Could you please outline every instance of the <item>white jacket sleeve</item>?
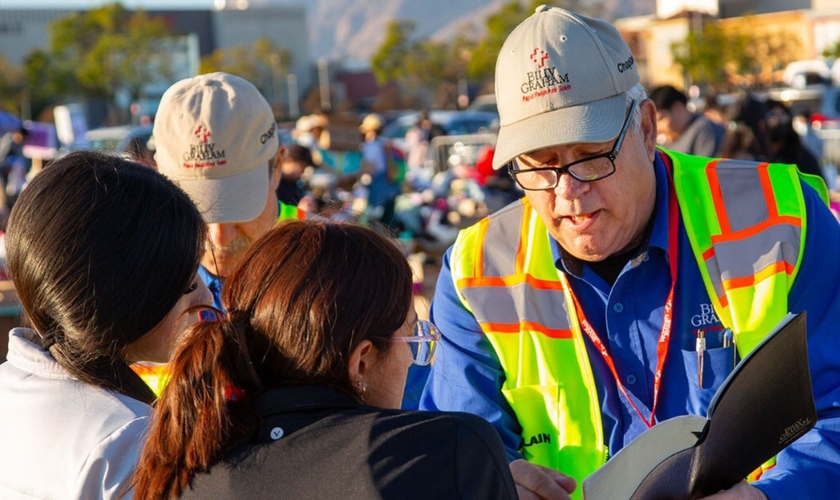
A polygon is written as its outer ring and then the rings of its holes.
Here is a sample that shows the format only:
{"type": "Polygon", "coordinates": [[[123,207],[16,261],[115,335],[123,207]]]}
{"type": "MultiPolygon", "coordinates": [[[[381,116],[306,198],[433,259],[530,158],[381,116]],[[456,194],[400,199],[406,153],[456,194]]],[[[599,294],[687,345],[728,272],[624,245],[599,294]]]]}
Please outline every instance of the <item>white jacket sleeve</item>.
{"type": "MultiPolygon", "coordinates": [[[[99,443],[91,450],[87,460],[81,468],[71,498],[118,500],[123,489],[127,487],[138,461],[148,429],[148,417],[140,417],[129,422],[115,431],[99,443]]],[[[134,496],[131,492],[122,498],[129,500],[134,496]]]]}

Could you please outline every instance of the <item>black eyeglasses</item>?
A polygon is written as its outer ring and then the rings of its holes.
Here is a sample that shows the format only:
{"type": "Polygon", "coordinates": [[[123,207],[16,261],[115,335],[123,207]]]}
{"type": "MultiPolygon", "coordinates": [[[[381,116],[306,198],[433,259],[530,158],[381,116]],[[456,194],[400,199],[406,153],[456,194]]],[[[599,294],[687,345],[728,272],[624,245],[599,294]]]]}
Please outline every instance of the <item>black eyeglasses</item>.
{"type": "Polygon", "coordinates": [[[577,180],[583,182],[593,182],[606,178],[615,172],[615,162],[630,124],[632,115],[636,106],[636,101],[631,101],[624,121],[611,151],[574,161],[564,166],[555,167],[528,159],[529,163],[538,167],[520,170],[516,166],[517,160],[511,161],[508,165],[508,173],[524,190],[545,190],[557,188],[561,174],[567,173],[577,180]]]}

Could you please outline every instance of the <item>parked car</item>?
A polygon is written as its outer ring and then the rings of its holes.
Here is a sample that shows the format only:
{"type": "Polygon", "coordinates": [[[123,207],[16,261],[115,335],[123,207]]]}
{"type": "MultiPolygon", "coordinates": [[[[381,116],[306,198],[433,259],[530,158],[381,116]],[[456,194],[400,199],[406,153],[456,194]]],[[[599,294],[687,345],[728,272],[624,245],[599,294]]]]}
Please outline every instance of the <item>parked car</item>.
{"type": "Polygon", "coordinates": [[[811,85],[830,84],[832,79],[831,66],[829,61],[818,59],[813,60],[804,60],[794,61],[788,64],[785,69],[783,74],[782,81],[788,86],[801,89],[811,85]]]}
{"type": "Polygon", "coordinates": [[[149,144],[153,129],[153,125],[143,125],[137,126],[125,125],[88,130],[85,134],[86,145],[82,147],[89,149],[117,153],[133,160],[150,166],[154,165],[153,153],[149,144]]]}
{"type": "Polygon", "coordinates": [[[801,114],[807,114],[810,118],[812,127],[817,130],[831,128],[840,128],[840,87],[819,84],[821,85],[810,85],[803,88],[783,87],[785,88],[772,89],[766,93],[767,97],[783,102],[790,108],[794,115],[801,114]]]}
{"type": "MultiPolygon", "coordinates": [[[[498,114],[493,112],[467,111],[431,110],[428,115],[432,123],[440,127],[446,135],[464,135],[489,132],[494,123],[498,121],[498,114]]],[[[389,139],[398,148],[405,150],[405,136],[407,131],[419,120],[420,112],[410,112],[400,116],[389,123],[384,127],[381,136],[389,139]]]]}
{"type": "Polygon", "coordinates": [[[472,111],[488,111],[498,113],[498,108],[495,94],[486,94],[475,97],[473,101],[468,105],[466,109],[472,111]]]}
{"type": "Polygon", "coordinates": [[[89,130],[85,134],[88,149],[124,153],[133,142],[139,142],[145,145],[149,140],[152,134],[153,126],[149,125],[134,126],[130,125],[107,127],[89,130]]]}

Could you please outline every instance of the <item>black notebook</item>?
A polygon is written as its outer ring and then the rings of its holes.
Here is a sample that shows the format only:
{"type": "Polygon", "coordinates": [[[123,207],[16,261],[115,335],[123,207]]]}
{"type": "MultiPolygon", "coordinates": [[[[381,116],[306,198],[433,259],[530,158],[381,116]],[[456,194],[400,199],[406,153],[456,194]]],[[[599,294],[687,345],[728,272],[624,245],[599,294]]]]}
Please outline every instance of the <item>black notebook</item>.
{"type": "Polygon", "coordinates": [[[805,313],[787,315],[771,334],[740,362],[718,390],[710,404],[707,418],[694,415],[681,416],[661,422],[636,438],[599,469],[583,481],[584,500],[648,500],[697,499],[730,488],[813,427],[817,419],[808,363],[805,313]]]}

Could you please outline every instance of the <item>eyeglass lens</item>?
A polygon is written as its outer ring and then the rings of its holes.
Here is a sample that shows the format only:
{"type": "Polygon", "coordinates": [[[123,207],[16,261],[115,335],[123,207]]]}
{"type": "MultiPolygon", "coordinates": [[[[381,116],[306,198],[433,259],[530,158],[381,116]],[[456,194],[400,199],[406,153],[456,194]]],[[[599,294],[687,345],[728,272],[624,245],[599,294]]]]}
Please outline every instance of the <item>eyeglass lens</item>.
{"type": "Polygon", "coordinates": [[[433,358],[436,349],[437,341],[427,337],[431,337],[437,335],[437,329],[432,323],[422,320],[418,320],[415,326],[413,333],[415,337],[423,337],[425,340],[418,342],[410,342],[409,344],[415,365],[416,364],[423,366],[430,364],[433,358]]]}

